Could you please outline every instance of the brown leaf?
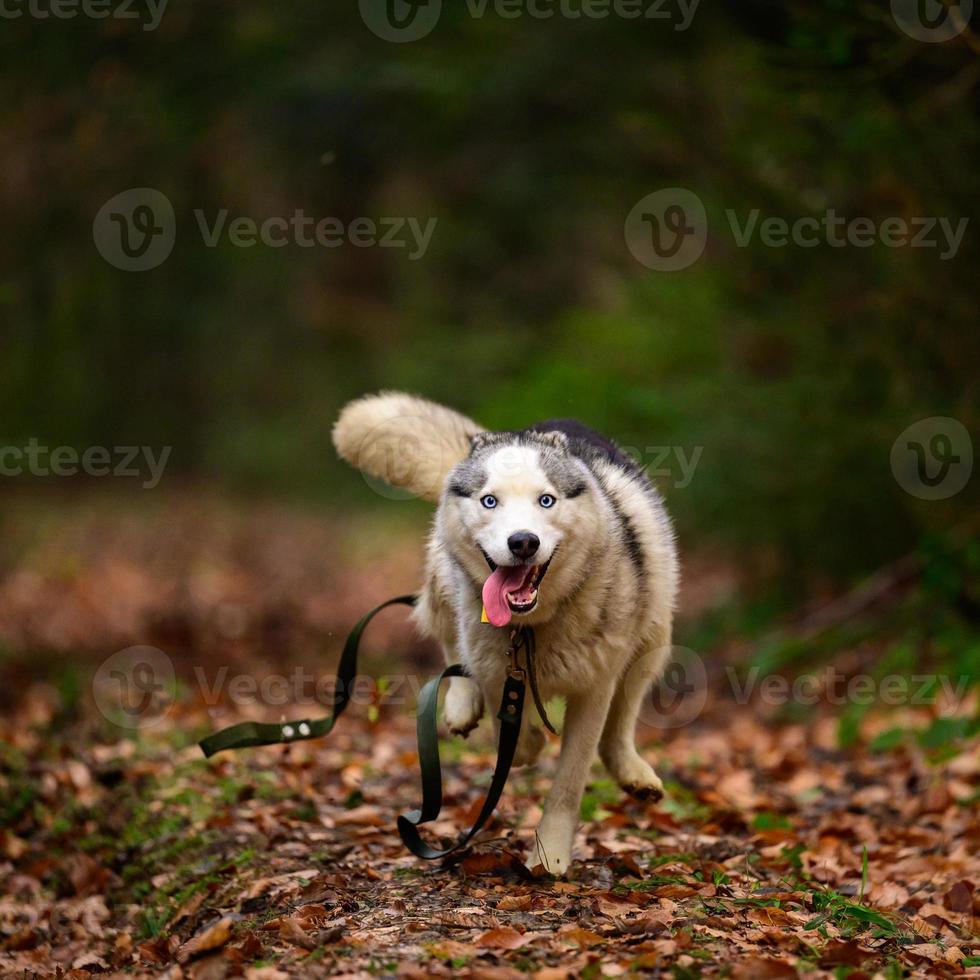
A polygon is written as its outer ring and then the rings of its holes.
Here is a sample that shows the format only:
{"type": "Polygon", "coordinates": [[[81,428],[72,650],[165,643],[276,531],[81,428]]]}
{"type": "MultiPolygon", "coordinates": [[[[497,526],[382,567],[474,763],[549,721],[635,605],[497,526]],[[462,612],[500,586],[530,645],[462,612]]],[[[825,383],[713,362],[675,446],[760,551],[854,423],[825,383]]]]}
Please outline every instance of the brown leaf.
{"type": "Polygon", "coordinates": [[[459,866],[465,874],[470,875],[510,874],[518,873],[525,877],[529,877],[529,873],[517,855],[507,851],[494,850],[467,854],[459,861],[459,866]]]}
{"type": "Polygon", "coordinates": [[[36,930],[26,926],[4,938],[0,945],[0,950],[15,952],[30,950],[37,948],[41,941],[41,934],[36,930]]]}
{"type": "Polygon", "coordinates": [[[783,978],[797,978],[797,970],[786,961],[769,957],[749,956],[740,959],[736,962],[731,975],[734,980],[783,980],[783,978]]]}
{"type": "Polygon", "coordinates": [[[72,970],[84,970],[90,972],[103,972],[109,970],[109,965],[104,959],[92,952],[86,952],[77,957],[72,963],[72,970]]]}
{"type": "Polygon", "coordinates": [[[386,826],[389,817],[376,805],[364,804],[349,810],[343,811],[334,817],[335,823],[367,826],[386,826]]]}
{"type": "Polygon", "coordinates": [[[851,941],[832,941],[822,950],[819,962],[820,966],[846,965],[857,966],[869,955],[861,949],[857,942],[851,941]]]}
{"type": "Polygon", "coordinates": [[[171,929],[183,920],[188,918],[199,910],[205,898],[205,892],[199,891],[190,897],[173,916],[170,921],[171,929]]]}
{"type": "Polygon", "coordinates": [[[487,931],[475,939],[475,945],[486,948],[511,950],[521,947],[528,941],[523,934],[510,927],[500,927],[487,931]]]}
{"type": "Polygon", "coordinates": [[[943,897],[943,903],[946,908],[958,913],[972,913],[973,907],[973,886],[971,882],[962,880],[953,884],[943,897]]]}
{"type": "Polygon", "coordinates": [[[339,941],[344,935],[346,929],[341,925],[337,925],[329,928],[320,930],[317,935],[317,942],[320,946],[339,941]]]}
{"type": "Polygon", "coordinates": [[[86,854],[81,853],[70,856],[66,861],[68,876],[76,895],[84,897],[104,892],[110,877],[110,872],[105,868],[99,865],[93,858],[86,854]]]}
{"type": "Polygon", "coordinates": [[[295,918],[283,918],[279,927],[279,937],[286,942],[307,950],[312,950],[316,948],[317,944],[314,938],[307,933],[295,918]]]}
{"type": "Polygon", "coordinates": [[[160,965],[168,963],[172,958],[174,950],[174,937],[159,937],[155,940],[142,943],[138,946],[139,957],[145,962],[160,965]]]}
{"type": "Polygon", "coordinates": [[[219,948],[225,945],[231,937],[233,922],[232,917],[226,916],[221,919],[182,945],[177,952],[178,962],[184,963],[195,957],[219,948]]]}
{"type": "Polygon", "coordinates": [[[575,944],[583,948],[590,947],[605,942],[605,938],[590,930],[582,928],[574,928],[561,932],[560,938],[575,944]]]}
{"type": "Polygon", "coordinates": [[[796,925],[800,917],[778,907],[766,906],[749,909],[748,916],[751,920],[766,926],[796,925]]]}
{"type": "Polygon", "coordinates": [[[654,891],[658,897],[674,899],[680,899],[687,898],[697,893],[695,888],[684,885],[671,884],[659,887],[654,891]]]}
{"type": "Polygon", "coordinates": [[[260,939],[253,931],[249,930],[244,935],[239,947],[246,960],[255,960],[261,958],[265,953],[264,947],[260,939]]]}

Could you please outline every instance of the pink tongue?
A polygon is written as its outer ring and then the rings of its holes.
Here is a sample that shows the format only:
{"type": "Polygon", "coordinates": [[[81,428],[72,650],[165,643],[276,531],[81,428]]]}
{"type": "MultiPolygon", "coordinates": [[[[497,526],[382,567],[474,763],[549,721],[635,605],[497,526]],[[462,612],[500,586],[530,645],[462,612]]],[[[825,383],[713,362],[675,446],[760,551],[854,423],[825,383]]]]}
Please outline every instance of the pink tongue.
{"type": "Polygon", "coordinates": [[[528,566],[500,566],[487,579],[482,590],[482,597],[489,621],[496,627],[506,626],[512,618],[512,612],[506,600],[506,593],[516,591],[522,584],[528,571],[528,566]]]}

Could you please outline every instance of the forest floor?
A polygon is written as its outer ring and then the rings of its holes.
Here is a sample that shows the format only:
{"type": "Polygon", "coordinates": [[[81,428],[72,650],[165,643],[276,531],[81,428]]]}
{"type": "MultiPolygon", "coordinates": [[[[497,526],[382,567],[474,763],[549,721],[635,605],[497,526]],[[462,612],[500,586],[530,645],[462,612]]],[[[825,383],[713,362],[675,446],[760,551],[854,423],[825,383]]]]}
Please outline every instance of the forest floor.
{"type": "MultiPolygon", "coordinates": [[[[536,768],[514,771],[495,819],[467,854],[443,863],[422,863],[403,850],[394,819],[419,803],[412,688],[434,672],[436,656],[392,609],[368,633],[364,672],[400,680],[380,690],[369,682],[328,739],[202,758],[195,739],[242,717],[301,718],[326,712],[297,702],[335,664],[340,639],[362,610],[416,585],[420,543],[413,518],[373,534],[362,525],[339,528],[307,514],[174,500],[149,513],[99,505],[61,508],[21,501],[5,512],[0,590],[0,976],[17,977],[151,976],[264,980],[326,976],[598,977],[630,975],[755,977],[980,976],[980,793],[980,751],[959,720],[977,714],[975,693],[860,714],[846,739],[829,686],[812,706],[774,707],[758,683],[748,695],[725,666],[746,662],[746,647],[729,641],[705,651],[706,679],[684,724],[640,727],[644,752],[664,776],[668,795],[657,805],[631,801],[596,767],[583,804],[574,867],[566,881],[534,876],[524,865],[559,746],[553,738],[536,768]],[[106,659],[134,643],[164,679],[141,714],[124,717],[111,707],[111,684],[141,686],[130,659],[106,659]],[[286,702],[271,681],[254,693],[247,682],[286,678],[286,702]]],[[[428,838],[448,841],[473,819],[494,760],[487,721],[468,738],[443,741],[445,809],[428,838]]],[[[730,576],[694,561],[680,631],[732,592],[730,576]]],[[[828,659],[852,676],[863,654],[844,646],[828,659]]]]}

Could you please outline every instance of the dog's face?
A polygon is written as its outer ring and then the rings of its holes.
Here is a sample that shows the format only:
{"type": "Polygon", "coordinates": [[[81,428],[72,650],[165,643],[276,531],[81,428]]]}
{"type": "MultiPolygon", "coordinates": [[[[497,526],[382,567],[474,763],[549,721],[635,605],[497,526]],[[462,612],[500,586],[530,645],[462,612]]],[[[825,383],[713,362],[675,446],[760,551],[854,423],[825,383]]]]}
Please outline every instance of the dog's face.
{"type": "Polygon", "coordinates": [[[558,432],[526,434],[489,433],[474,437],[471,455],[450,473],[441,505],[442,523],[452,555],[479,585],[489,621],[497,626],[507,625],[514,616],[531,617],[538,622],[548,619],[558,602],[575,587],[591,551],[599,524],[596,481],[582,461],[569,452],[567,439],[558,432]]]}

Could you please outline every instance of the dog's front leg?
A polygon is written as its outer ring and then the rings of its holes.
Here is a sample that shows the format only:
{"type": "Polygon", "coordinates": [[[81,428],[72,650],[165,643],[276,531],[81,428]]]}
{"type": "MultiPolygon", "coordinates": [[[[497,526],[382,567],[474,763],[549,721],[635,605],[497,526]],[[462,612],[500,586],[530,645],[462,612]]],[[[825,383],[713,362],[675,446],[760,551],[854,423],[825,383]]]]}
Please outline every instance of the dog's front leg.
{"type": "MultiPolygon", "coordinates": [[[[443,709],[443,718],[450,732],[465,737],[477,726],[483,714],[484,702],[480,685],[469,677],[450,677],[443,709]]],[[[444,648],[445,662],[449,665],[459,662],[459,658],[447,644],[444,648]]]]}
{"type": "Polygon", "coordinates": [[[546,801],[531,860],[531,867],[541,864],[551,874],[564,875],[570,868],[573,839],[578,824],[581,801],[613,692],[613,684],[608,684],[596,690],[568,697],[567,702],[562,743],[556,776],[546,801]]]}

